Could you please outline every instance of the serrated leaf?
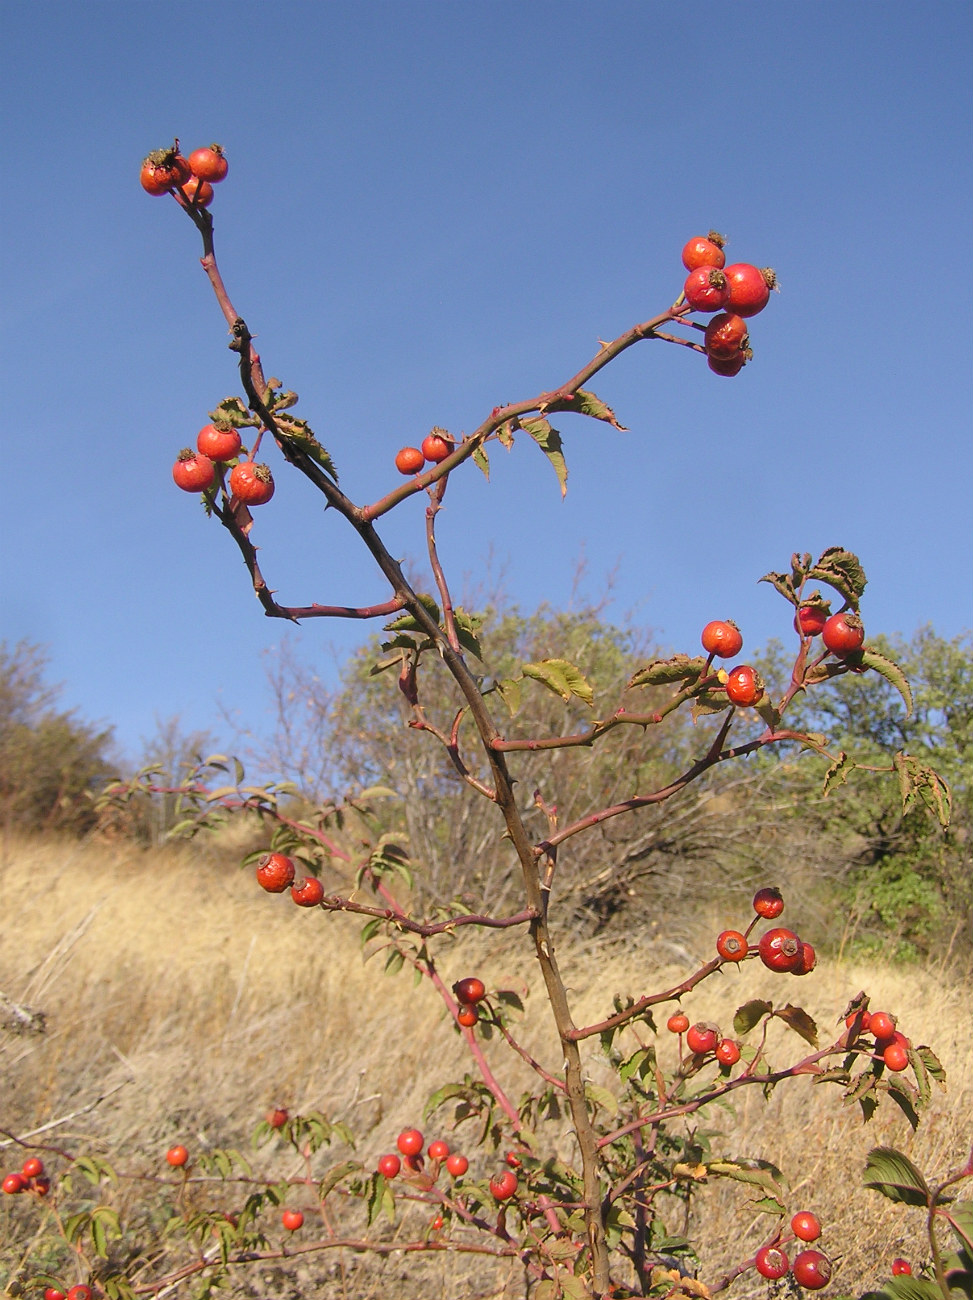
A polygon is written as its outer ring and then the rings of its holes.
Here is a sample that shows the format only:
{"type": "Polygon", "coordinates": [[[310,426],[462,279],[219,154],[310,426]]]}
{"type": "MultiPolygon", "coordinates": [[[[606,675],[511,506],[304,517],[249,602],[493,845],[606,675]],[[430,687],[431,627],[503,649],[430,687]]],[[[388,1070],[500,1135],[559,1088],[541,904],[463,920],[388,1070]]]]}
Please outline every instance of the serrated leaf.
{"type": "Polygon", "coordinates": [[[692,658],[683,654],[678,654],[667,659],[654,661],[636,672],[629,681],[628,688],[682,682],[691,683],[698,680],[706,666],[706,659],[700,656],[692,658]]]}
{"type": "Polygon", "coordinates": [[[473,450],[472,457],[473,461],[481,471],[486,479],[489,481],[489,462],[487,454],[482,444],[473,450]]]}
{"type": "Polygon", "coordinates": [[[522,665],[523,676],[536,680],[567,702],[574,696],[580,699],[589,706],[593,706],[593,690],[580,670],[574,665],[563,659],[546,659],[536,663],[522,665]]]}
{"type": "Polygon", "coordinates": [[[328,476],[337,482],[338,476],[330,455],[317,439],[306,420],[275,412],[274,421],[282,438],[290,442],[322,468],[328,476]]]}
{"type": "Polygon", "coordinates": [[[496,682],[495,687],[511,717],[515,716],[520,709],[522,700],[522,691],[520,679],[501,679],[496,682]]]}
{"type": "Polygon", "coordinates": [[[459,641],[466,650],[482,661],[482,652],[478,636],[482,620],[471,615],[461,608],[455,608],[454,613],[454,623],[459,641]]]}
{"type": "Polygon", "coordinates": [[[639,1073],[643,1077],[640,1072],[641,1068],[649,1058],[649,1049],[641,1048],[618,1067],[619,1078],[622,1083],[626,1083],[635,1074],[639,1073]]]}
{"type": "Polygon", "coordinates": [[[773,1010],[772,1003],[761,1000],[750,1000],[735,1011],[733,1023],[735,1032],[740,1035],[748,1033],[766,1015],[770,1014],[773,1010]]]}
{"type": "Polygon", "coordinates": [[[221,402],[214,411],[209,412],[210,419],[214,424],[228,426],[233,428],[254,427],[259,427],[262,422],[260,418],[252,414],[242,401],[237,397],[228,397],[221,402]]]}
{"type": "Polygon", "coordinates": [[[934,1282],[914,1276],[900,1275],[891,1279],[885,1283],[881,1292],[876,1294],[883,1300],[939,1300],[943,1300],[941,1290],[934,1282]]]}
{"type": "Polygon", "coordinates": [[[946,1078],[946,1073],[940,1061],[930,1047],[921,1045],[914,1049],[933,1079],[945,1088],[946,1078]]]}
{"type": "Polygon", "coordinates": [[[950,824],[952,800],[950,787],[933,769],[923,764],[917,759],[900,751],[893,756],[893,764],[899,779],[903,807],[906,811],[914,802],[917,795],[936,815],[944,829],[950,824]]]}
{"type": "Polygon", "coordinates": [[[446,1102],[457,1097],[468,1099],[473,1095],[470,1086],[453,1083],[450,1083],[437,1090],[428,1098],[423,1109],[423,1119],[428,1118],[430,1114],[446,1102]]]}
{"type": "Polygon", "coordinates": [[[830,766],[826,774],[822,790],[823,795],[826,796],[845,782],[855,765],[851,762],[846,752],[842,751],[839,756],[830,766]]]}
{"type": "Polygon", "coordinates": [[[861,1099],[876,1087],[876,1077],[871,1070],[866,1070],[852,1078],[849,1085],[844,1094],[844,1101],[848,1103],[861,1099]]]}
{"type": "Polygon", "coordinates": [[[511,419],[506,421],[497,428],[496,432],[498,440],[505,449],[509,450],[514,444],[514,432],[515,422],[511,419]]]}
{"type": "Polygon", "coordinates": [[[950,1224],[962,1245],[973,1255],[973,1201],[957,1201],[950,1206],[947,1217],[950,1224]]]}
{"type": "Polygon", "coordinates": [[[589,1082],[585,1086],[585,1095],[587,1100],[603,1108],[612,1116],[618,1114],[618,1102],[614,1095],[607,1089],[589,1082]]]}
{"type": "Polygon", "coordinates": [[[781,1172],[776,1167],[764,1162],[753,1162],[749,1164],[727,1160],[720,1160],[707,1163],[707,1169],[709,1173],[729,1178],[761,1189],[766,1195],[761,1199],[765,1202],[777,1203],[781,1208],[770,1212],[784,1214],[783,1204],[785,1197],[781,1184],[782,1178],[781,1172]]]}
{"type": "Polygon", "coordinates": [[[781,716],[776,707],[769,698],[763,697],[755,706],[755,710],[760,717],[764,721],[771,732],[776,732],[780,724],[781,716]]]}
{"type": "Polygon", "coordinates": [[[548,458],[556,474],[561,487],[562,498],[566,495],[568,471],[562,451],[562,443],[560,435],[545,418],[535,418],[521,421],[521,426],[534,440],[548,458]]]}
{"type": "Polygon", "coordinates": [[[929,1202],[929,1189],[921,1172],[906,1155],[895,1149],[883,1146],[874,1148],[868,1154],[863,1180],[865,1186],[877,1191],[891,1200],[918,1206],[927,1206],[929,1202]]]}
{"type": "Polygon", "coordinates": [[[902,696],[906,709],[906,717],[912,716],[914,708],[912,693],[908,680],[899,665],[866,645],[860,650],[859,662],[863,667],[876,671],[888,681],[902,696]]]}
{"type": "Polygon", "coordinates": [[[557,399],[550,403],[545,403],[542,409],[546,412],[568,411],[592,417],[607,422],[620,431],[626,431],[625,427],[619,423],[612,409],[592,392],[578,389],[573,396],[557,399]]]}
{"type": "Polygon", "coordinates": [[[776,1011],[775,1016],[783,1021],[813,1047],[818,1046],[818,1033],[816,1024],[812,1017],[802,1008],[788,1003],[785,1007],[776,1011]]]}
{"type": "Polygon", "coordinates": [[[889,1074],[886,1080],[890,1099],[898,1105],[909,1122],[914,1132],[919,1125],[918,1100],[918,1093],[906,1081],[896,1074],[889,1074]]]}
{"type": "MultiPolygon", "coordinates": [[[[385,625],[384,630],[388,632],[422,630],[414,616],[408,611],[394,618],[390,623],[385,625]]],[[[433,598],[426,593],[418,593],[418,601],[438,626],[441,619],[440,607],[433,598]]]]}
{"type": "Polygon", "coordinates": [[[354,1161],[346,1161],[334,1167],[322,1178],[318,1187],[319,1200],[323,1201],[327,1196],[342,1180],[362,1170],[362,1165],[354,1161]]]}
{"type": "Polygon", "coordinates": [[[867,579],[857,556],[841,547],[831,547],[824,551],[815,564],[807,572],[807,580],[824,582],[836,590],[851,607],[857,611],[860,599],[867,584],[867,579]]]}
{"type": "Polygon", "coordinates": [[[694,721],[701,717],[724,712],[732,705],[723,691],[707,689],[693,697],[691,712],[694,721]]]}
{"type": "Polygon", "coordinates": [[[771,583],[789,602],[797,606],[799,602],[794,591],[792,575],[775,572],[769,572],[757,581],[771,583]]]}
{"type": "Polygon", "coordinates": [[[368,1225],[372,1225],[383,1212],[390,1222],[395,1224],[395,1203],[393,1195],[384,1177],[377,1172],[370,1181],[368,1200],[368,1225]]]}

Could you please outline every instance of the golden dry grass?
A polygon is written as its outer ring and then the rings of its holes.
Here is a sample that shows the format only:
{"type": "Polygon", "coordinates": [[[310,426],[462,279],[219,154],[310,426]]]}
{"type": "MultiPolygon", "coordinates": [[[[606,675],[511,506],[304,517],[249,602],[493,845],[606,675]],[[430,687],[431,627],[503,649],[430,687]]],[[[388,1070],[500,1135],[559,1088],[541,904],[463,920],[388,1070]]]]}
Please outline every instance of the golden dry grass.
{"type": "MultiPolygon", "coordinates": [[[[362,964],[356,920],[296,910],[287,897],[268,897],[236,866],[233,850],[200,844],[144,853],[122,845],[26,843],[0,861],[0,991],[47,1013],[49,1030],[42,1036],[0,1035],[0,1128],[23,1135],[53,1124],[36,1140],[102,1154],[121,1166],[146,1168],[176,1139],[193,1148],[248,1145],[250,1131],[270,1104],[282,1101],[296,1113],[319,1109],[351,1126],[365,1162],[392,1147],[398,1130],[419,1120],[425,1099],[436,1087],[470,1069],[469,1059],[427,981],[416,988],[406,972],[386,979],[377,963],[362,964]]],[[[789,1176],[793,1204],[813,1209],[827,1226],[822,1245],[841,1261],[838,1289],[850,1291],[886,1280],[893,1254],[923,1258],[920,1216],[861,1189],[860,1174],[868,1148],[882,1143],[901,1147],[935,1178],[965,1159],[973,1094],[966,989],[934,970],[823,963],[811,977],[784,989],[756,962],[707,983],[686,1002],[691,1017],[730,1025],[734,1008],[750,996],[799,998],[825,1031],[860,987],[898,1016],[906,1034],[934,1046],[950,1076],[949,1093],[937,1096],[915,1136],[898,1109],[885,1105],[866,1128],[855,1108],[841,1108],[839,1091],[790,1080],[764,1105],[755,1088],[739,1091],[733,1110],[712,1111],[701,1124],[721,1132],[720,1151],[772,1160],[789,1176]]],[[[625,944],[565,945],[561,961],[579,1024],[609,1014],[614,992],[640,994],[672,983],[708,956],[722,917],[680,925],[683,953],[674,952],[664,925],[625,944]]],[[[522,1276],[504,1265],[496,1276],[476,1260],[354,1263],[352,1283],[329,1261],[327,1273],[241,1279],[239,1294],[296,1295],[313,1283],[320,1295],[440,1294],[523,1294],[522,1276]]],[[[690,1227],[706,1264],[700,1275],[711,1282],[758,1245],[770,1222],[750,1209],[739,1184],[701,1187],[690,1227]]],[[[511,940],[491,934],[444,942],[439,963],[447,982],[476,969],[490,985],[526,989],[535,973],[511,940]]],[[[535,989],[519,1036],[551,1069],[557,1069],[556,1045],[543,999],[535,989]]],[[[512,1096],[529,1084],[526,1069],[494,1044],[489,1053],[512,1096]]],[[[783,1064],[799,1055],[799,1041],[782,1030],[775,1055],[783,1064]]],[[[763,1299],[767,1285],[741,1278],[730,1294],[763,1299]]],[[[608,1082],[604,1060],[592,1051],[591,1079],[608,1082]]],[[[674,1042],[662,1031],[659,1053],[674,1053],[674,1042]]],[[[0,1167],[6,1168],[9,1143],[0,1136],[0,1167]]]]}

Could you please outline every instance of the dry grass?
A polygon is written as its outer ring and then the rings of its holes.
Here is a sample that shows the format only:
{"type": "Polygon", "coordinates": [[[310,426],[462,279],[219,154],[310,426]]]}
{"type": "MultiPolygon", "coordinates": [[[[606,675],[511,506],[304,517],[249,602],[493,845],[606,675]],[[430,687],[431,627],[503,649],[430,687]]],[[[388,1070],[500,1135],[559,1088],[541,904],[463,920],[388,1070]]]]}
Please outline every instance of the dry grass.
{"type": "MultiPolygon", "coordinates": [[[[355,921],[305,912],[260,892],[229,851],[192,847],[142,854],[127,846],[26,844],[0,864],[0,915],[4,917],[0,991],[47,1013],[49,1030],[42,1036],[0,1035],[0,1128],[23,1135],[53,1124],[35,1140],[100,1153],[125,1168],[151,1169],[168,1144],[247,1147],[251,1130],[270,1103],[283,1102],[296,1112],[318,1109],[349,1124],[364,1162],[391,1148],[399,1128],[419,1121],[424,1100],[434,1088],[471,1067],[428,982],[416,988],[406,974],[384,979],[377,964],[362,964],[355,921]]],[[[966,992],[933,970],[868,967],[830,963],[783,993],[801,1000],[825,1031],[858,988],[897,1014],[906,1033],[935,1047],[950,1076],[949,1094],[937,1097],[915,1136],[898,1110],[885,1105],[866,1128],[855,1109],[841,1109],[839,1092],[800,1080],[779,1089],[766,1107],[754,1089],[740,1091],[733,1111],[714,1111],[704,1123],[722,1132],[721,1151],[772,1159],[790,1179],[793,1205],[813,1208],[827,1226],[823,1246],[841,1259],[840,1284],[846,1292],[885,1280],[894,1253],[923,1257],[920,1216],[861,1189],[859,1175],[868,1148],[884,1142],[903,1148],[935,1178],[964,1158],[973,1095],[966,992]]],[[[397,1294],[523,1294],[523,1279],[504,1264],[495,1277],[480,1261],[344,1261],[352,1281],[329,1259],[325,1272],[251,1275],[239,1282],[239,1295],[380,1295],[393,1286],[397,1294]]],[[[660,927],[626,948],[592,946],[560,954],[579,1022],[606,1015],[615,991],[639,994],[673,981],[710,953],[715,924],[681,928],[687,953],[674,952],[660,927]]],[[[706,1263],[702,1276],[711,1282],[758,1244],[770,1221],[748,1209],[739,1184],[701,1188],[691,1228],[706,1263]]],[[[444,945],[439,962],[447,982],[474,969],[492,985],[526,988],[534,973],[510,942],[491,934],[444,945]]],[[[686,1004],[692,1017],[730,1024],[733,1009],[749,996],[781,996],[757,962],[703,985],[686,1004]]],[[[553,1069],[558,1061],[544,1000],[534,993],[520,1037],[553,1069]]],[[[527,1083],[525,1069],[491,1046],[498,1071],[514,1098],[527,1083]]],[[[762,1299],[767,1291],[742,1278],[731,1294],[762,1299]]],[[[798,1039],[781,1037],[780,1063],[795,1056],[798,1039]]],[[[0,1167],[16,1162],[0,1136],[0,1167]]],[[[593,1056],[591,1078],[606,1081],[603,1063],[593,1056]]],[[[11,1209],[0,1206],[0,1238],[11,1209]]],[[[660,1053],[675,1050],[663,1032],[660,1053]]]]}

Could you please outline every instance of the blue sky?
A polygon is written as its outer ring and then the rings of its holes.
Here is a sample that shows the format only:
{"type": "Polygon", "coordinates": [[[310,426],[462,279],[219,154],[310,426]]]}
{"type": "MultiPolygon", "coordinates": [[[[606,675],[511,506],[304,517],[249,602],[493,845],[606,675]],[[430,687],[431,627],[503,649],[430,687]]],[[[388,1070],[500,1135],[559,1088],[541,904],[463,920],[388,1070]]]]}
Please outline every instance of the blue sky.
{"type": "MultiPolygon", "coordinates": [[[[295,631],[262,616],[232,542],[169,478],[172,460],[237,384],[222,319],[198,264],[198,235],[171,200],[146,197],[136,180],[142,155],[178,135],[185,148],[221,140],[231,164],[213,207],[222,272],[267,364],[292,389],[355,501],[373,500],[398,483],[392,456],[438,423],[459,435],[496,406],[562,383],[607,339],[666,307],[682,287],[681,244],[713,226],[730,236],[729,258],[776,267],[783,290],[752,324],[756,360],[737,380],[718,379],[689,351],[651,342],[628,351],[592,385],[630,431],[561,417],[571,480],[563,503],[545,458],[522,437],[485,483],[472,465],[452,479],[439,531],[443,559],[459,594],[501,586],[523,608],[610,596],[609,615],[651,627],[662,646],[693,651],[709,618],[735,616],[751,649],[790,631],[786,607],[760,576],[800,551],[840,544],[859,552],[871,582],[862,608],[868,631],[910,633],[927,621],[949,637],[971,626],[969,293],[971,8],[965,3],[683,5],[650,3],[191,3],[7,1],[2,22],[4,463],[2,636],[45,643],[66,704],[111,725],[131,753],[163,717],[220,730],[220,707],[269,723],[262,657],[290,637],[326,677],[368,629],[359,624],[312,622],[295,631]]],[[[351,532],[276,458],[278,492],[255,531],[267,576],[285,603],[376,603],[388,595],[351,532]]],[[[422,501],[413,497],[381,529],[395,555],[423,557],[422,501]]]]}

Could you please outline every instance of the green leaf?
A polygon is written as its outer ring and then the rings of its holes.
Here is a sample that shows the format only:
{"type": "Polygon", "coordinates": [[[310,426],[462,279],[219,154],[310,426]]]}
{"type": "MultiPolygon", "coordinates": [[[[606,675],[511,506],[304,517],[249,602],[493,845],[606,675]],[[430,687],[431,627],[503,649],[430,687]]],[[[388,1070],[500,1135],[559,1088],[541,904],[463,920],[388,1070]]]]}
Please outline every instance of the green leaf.
{"type": "Polygon", "coordinates": [[[822,792],[825,797],[844,783],[855,766],[843,750],[839,756],[830,766],[826,774],[823,786],[822,792]]]}
{"type": "Polygon", "coordinates": [[[969,1252],[973,1255],[973,1201],[956,1201],[949,1208],[947,1218],[961,1243],[969,1252]]]}
{"type": "Polygon", "coordinates": [[[546,659],[536,663],[523,664],[522,671],[524,676],[536,680],[567,702],[575,695],[589,706],[593,705],[593,689],[576,666],[563,659],[546,659]]]}
{"type": "Polygon", "coordinates": [[[468,1100],[475,1098],[475,1091],[468,1085],[450,1083],[437,1090],[428,1098],[423,1109],[423,1119],[428,1118],[431,1113],[448,1101],[458,1097],[468,1100]]]}
{"type": "Polygon", "coordinates": [[[743,1162],[727,1160],[718,1160],[707,1164],[707,1171],[712,1174],[729,1178],[758,1188],[764,1192],[762,1208],[768,1209],[774,1204],[780,1207],[769,1211],[783,1215],[785,1211],[784,1205],[786,1199],[782,1186],[783,1176],[780,1170],[768,1162],[761,1161],[743,1162]]]}
{"type": "Polygon", "coordinates": [[[784,1008],[777,1010],[774,1015],[783,1021],[813,1047],[818,1046],[818,1033],[816,1023],[812,1018],[803,1008],[787,1004],[784,1008]]]}
{"type": "Polygon", "coordinates": [[[550,403],[545,403],[541,409],[545,412],[568,411],[592,417],[607,422],[620,431],[626,431],[625,426],[620,424],[611,408],[590,391],[578,390],[574,395],[557,399],[550,403]]]}
{"type": "Polygon", "coordinates": [[[944,829],[949,825],[951,818],[951,791],[946,782],[931,768],[923,764],[917,759],[900,751],[893,756],[893,764],[898,775],[903,807],[906,811],[914,802],[917,795],[933,811],[944,829]]]}
{"type": "Polygon", "coordinates": [[[489,480],[489,462],[487,454],[482,445],[476,447],[472,454],[472,458],[474,462],[480,469],[486,479],[489,480]]]}
{"type": "Polygon", "coordinates": [[[228,426],[233,428],[254,427],[259,427],[262,422],[260,418],[252,414],[243,402],[238,397],[228,397],[221,402],[214,411],[209,412],[210,419],[214,424],[228,426]]]}
{"type": "Polygon", "coordinates": [[[906,717],[912,716],[914,708],[911,688],[903,670],[893,661],[866,645],[860,650],[859,662],[863,667],[872,669],[885,678],[902,696],[906,709],[906,717]]]}
{"type": "Polygon", "coordinates": [[[554,469],[561,487],[562,498],[566,494],[568,472],[562,452],[562,443],[560,435],[543,417],[521,421],[521,426],[531,436],[548,458],[554,469]]]}
{"type": "Polygon", "coordinates": [[[917,1206],[929,1205],[930,1192],[922,1173],[905,1154],[885,1146],[873,1148],[868,1154],[864,1176],[864,1185],[879,1192],[891,1200],[917,1206]]]}
{"type": "Polygon", "coordinates": [[[776,732],[780,724],[781,716],[779,712],[769,698],[764,697],[756,704],[755,709],[758,714],[765,723],[771,732],[776,732]]]}
{"type": "Polygon", "coordinates": [[[753,1000],[747,1002],[736,1011],[733,1022],[735,1032],[740,1035],[748,1033],[764,1016],[772,1013],[773,1009],[772,1003],[760,1000],[753,1000]]]}
{"type": "Polygon", "coordinates": [[[794,591],[793,581],[791,575],[775,572],[770,572],[757,581],[762,582],[769,582],[789,601],[796,606],[799,602],[794,591]]]}
{"type": "Polygon", "coordinates": [[[921,1045],[914,1049],[931,1076],[945,1089],[946,1073],[938,1058],[928,1046],[921,1045]]]}
{"type": "Polygon", "coordinates": [[[585,1095],[587,1100],[604,1109],[612,1116],[618,1114],[618,1103],[614,1095],[607,1089],[589,1082],[585,1084],[585,1095]]]}
{"type": "Polygon", "coordinates": [[[275,412],[274,421],[283,440],[292,444],[294,448],[303,453],[316,463],[337,483],[338,476],[330,455],[316,438],[305,420],[275,412]]]}
{"type": "Polygon", "coordinates": [[[627,685],[629,689],[637,687],[681,682],[692,683],[698,680],[706,666],[706,660],[702,656],[691,658],[683,654],[679,654],[667,659],[654,661],[634,674],[627,685]]]}
{"type": "Polygon", "coordinates": [[[521,679],[505,679],[497,680],[495,687],[511,717],[515,716],[521,706],[522,698],[521,679]]]}
{"type": "Polygon", "coordinates": [[[889,1074],[886,1078],[889,1098],[899,1106],[915,1132],[919,1124],[918,1101],[918,1095],[905,1080],[896,1074],[889,1074]]]}
{"type": "Polygon", "coordinates": [[[857,610],[861,596],[867,583],[867,579],[857,556],[841,547],[831,547],[824,551],[814,566],[807,571],[807,580],[824,582],[836,590],[851,607],[857,610]]]}
{"type": "MultiPolygon", "coordinates": [[[[385,626],[384,630],[389,632],[400,631],[411,631],[422,630],[414,616],[407,612],[398,616],[385,626]]],[[[418,593],[419,602],[438,626],[441,620],[441,615],[439,607],[434,599],[426,593],[418,593]]]]}
{"type": "Polygon", "coordinates": [[[482,653],[478,635],[482,622],[481,618],[471,615],[458,606],[454,611],[454,621],[458,638],[463,647],[482,661],[482,653]]]}
{"type": "Polygon", "coordinates": [[[891,1300],[943,1300],[942,1292],[937,1284],[931,1281],[914,1276],[901,1275],[889,1280],[878,1295],[883,1298],[887,1297],[891,1300]]]}
{"type": "Polygon", "coordinates": [[[334,1167],[322,1178],[318,1187],[319,1200],[323,1201],[331,1191],[342,1181],[352,1175],[361,1171],[363,1167],[360,1163],[353,1161],[346,1161],[334,1167]]]}

